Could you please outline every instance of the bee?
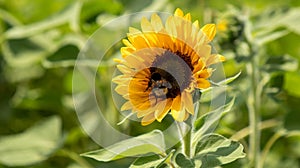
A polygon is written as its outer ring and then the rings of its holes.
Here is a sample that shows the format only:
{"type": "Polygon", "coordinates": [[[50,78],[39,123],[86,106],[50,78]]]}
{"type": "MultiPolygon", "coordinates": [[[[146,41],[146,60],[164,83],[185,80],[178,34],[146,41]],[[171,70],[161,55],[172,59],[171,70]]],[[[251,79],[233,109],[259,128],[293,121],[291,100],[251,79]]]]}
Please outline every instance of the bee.
{"type": "Polygon", "coordinates": [[[167,80],[162,77],[161,77],[159,73],[154,73],[151,75],[151,79],[149,80],[148,87],[147,86],[146,91],[151,90],[151,93],[155,96],[156,100],[155,104],[157,103],[157,99],[160,98],[166,98],[169,91],[172,87],[171,83],[167,81],[167,80]]]}

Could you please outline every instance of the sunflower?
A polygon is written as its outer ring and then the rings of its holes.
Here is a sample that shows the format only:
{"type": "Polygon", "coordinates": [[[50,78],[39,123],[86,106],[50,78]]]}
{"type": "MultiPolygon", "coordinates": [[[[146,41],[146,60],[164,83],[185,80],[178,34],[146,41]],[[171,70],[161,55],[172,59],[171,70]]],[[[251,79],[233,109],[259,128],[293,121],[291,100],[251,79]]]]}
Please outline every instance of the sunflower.
{"type": "Polygon", "coordinates": [[[192,96],[196,89],[204,89],[210,87],[210,83],[208,79],[214,70],[208,66],[225,60],[223,56],[216,54],[212,54],[212,49],[210,43],[214,37],[216,32],[216,28],[214,24],[206,24],[200,29],[198,21],[192,22],[190,13],[184,14],[182,10],[176,9],[174,15],[168,17],[164,25],[161,19],[156,13],[152,15],[150,21],[145,18],[141,19],[141,31],[137,29],[130,27],[127,35],[127,39],[123,39],[124,47],[120,48],[123,59],[116,59],[117,67],[121,74],[114,78],[113,82],[117,84],[115,91],[119,94],[123,96],[126,101],[121,107],[121,111],[130,110],[137,115],[137,117],[142,118],[141,125],[147,125],[156,120],[161,122],[166,115],[170,113],[174,119],[180,122],[185,121],[189,116],[194,114],[194,108],[192,96]]]}

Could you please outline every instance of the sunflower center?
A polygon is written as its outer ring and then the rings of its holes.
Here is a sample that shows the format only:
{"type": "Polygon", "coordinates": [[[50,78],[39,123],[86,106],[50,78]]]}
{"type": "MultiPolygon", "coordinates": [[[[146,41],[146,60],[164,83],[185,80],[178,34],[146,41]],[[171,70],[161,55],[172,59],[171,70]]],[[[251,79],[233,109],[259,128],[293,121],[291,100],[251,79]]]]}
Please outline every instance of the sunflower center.
{"type": "Polygon", "coordinates": [[[158,56],[153,62],[150,68],[151,75],[149,79],[148,86],[146,90],[150,90],[156,98],[174,98],[182,92],[186,88],[189,86],[192,78],[192,70],[193,68],[190,62],[190,58],[188,56],[182,55],[178,53],[174,53],[168,50],[166,50],[163,54],[158,56]]]}

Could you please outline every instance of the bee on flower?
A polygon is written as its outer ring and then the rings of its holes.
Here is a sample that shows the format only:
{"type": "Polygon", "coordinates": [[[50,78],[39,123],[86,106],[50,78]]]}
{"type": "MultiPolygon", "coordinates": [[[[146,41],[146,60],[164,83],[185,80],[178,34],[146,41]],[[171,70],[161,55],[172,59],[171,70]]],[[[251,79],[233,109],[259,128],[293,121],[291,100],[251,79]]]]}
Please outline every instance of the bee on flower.
{"type": "Polygon", "coordinates": [[[196,89],[204,89],[210,87],[210,83],[208,79],[214,71],[210,65],[226,60],[222,55],[212,53],[212,48],[210,44],[216,33],[216,26],[213,24],[207,24],[200,28],[198,21],[192,22],[190,13],[184,14],[181,9],[176,9],[174,15],[168,17],[164,24],[161,19],[157,14],[152,14],[150,21],[142,17],[141,24],[141,30],[130,27],[127,35],[127,39],[123,39],[124,47],[121,48],[122,59],[116,59],[118,70],[122,73],[113,79],[113,82],[117,84],[115,91],[123,97],[127,101],[121,106],[121,111],[130,110],[137,115],[137,117],[142,118],[141,124],[146,125],[150,124],[157,119],[160,123],[167,114],[171,114],[175,120],[181,122],[186,120],[189,116],[194,114],[194,103],[192,97],[196,89]]]}

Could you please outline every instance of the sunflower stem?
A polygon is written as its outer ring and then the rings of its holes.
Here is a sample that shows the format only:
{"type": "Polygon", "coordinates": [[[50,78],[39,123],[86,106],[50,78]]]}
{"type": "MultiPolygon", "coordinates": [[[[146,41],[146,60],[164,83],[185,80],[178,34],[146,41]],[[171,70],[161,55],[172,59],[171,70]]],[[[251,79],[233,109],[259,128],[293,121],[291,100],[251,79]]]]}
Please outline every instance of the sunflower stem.
{"type": "Polygon", "coordinates": [[[191,156],[191,130],[189,130],[185,136],[184,139],[184,153],[189,159],[191,156]]]}
{"type": "MultiPolygon", "coordinates": [[[[195,131],[193,131],[195,127],[194,125],[196,120],[197,120],[199,113],[199,102],[200,96],[199,99],[195,101],[194,106],[194,115],[190,117],[192,117],[191,122],[191,129],[192,127],[191,134],[191,141],[195,136],[195,131]]],[[[195,153],[195,145],[191,144],[191,148],[190,150],[191,158],[194,157],[195,153]]]]}

